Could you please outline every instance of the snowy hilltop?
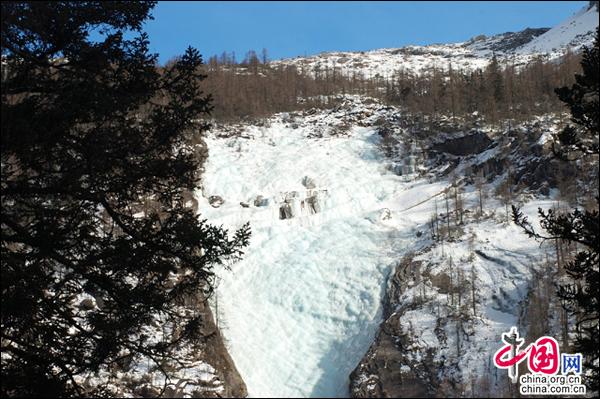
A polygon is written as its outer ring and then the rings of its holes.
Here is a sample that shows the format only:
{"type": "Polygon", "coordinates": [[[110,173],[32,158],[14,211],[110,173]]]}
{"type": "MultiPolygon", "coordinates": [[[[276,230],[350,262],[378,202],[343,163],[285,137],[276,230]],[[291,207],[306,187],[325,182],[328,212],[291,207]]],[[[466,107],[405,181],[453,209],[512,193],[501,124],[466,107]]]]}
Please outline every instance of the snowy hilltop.
{"type": "Polygon", "coordinates": [[[435,44],[424,46],[409,46],[393,49],[381,49],[363,52],[330,52],[308,57],[297,57],[273,62],[274,65],[295,65],[298,70],[314,74],[323,73],[326,69],[335,70],[345,76],[361,75],[367,77],[389,77],[399,70],[416,73],[432,68],[447,70],[451,64],[453,69],[464,70],[481,69],[488,65],[493,54],[503,61],[517,66],[523,65],[540,56],[550,59],[558,58],[568,51],[578,51],[582,46],[591,44],[598,24],[598,5],[591,4],[551,29],[545,28],[532,29],[528,28],[519,32],[508,32],[488,37],[481,35],[464,42],[448,44],[435,44]]]}
{"type": "Polygon", "coordinates": [[[567,49],[579,50],[583,45],[588,45],[593,41],[594,33],[598,25],[598,2],[590,2],[589,6],[584,8],[568,19],[527,43],[517,49],[515,52],[519,54],[538,53],[545,53],[549,54],[553,57],[560,55],[567,49]]]}

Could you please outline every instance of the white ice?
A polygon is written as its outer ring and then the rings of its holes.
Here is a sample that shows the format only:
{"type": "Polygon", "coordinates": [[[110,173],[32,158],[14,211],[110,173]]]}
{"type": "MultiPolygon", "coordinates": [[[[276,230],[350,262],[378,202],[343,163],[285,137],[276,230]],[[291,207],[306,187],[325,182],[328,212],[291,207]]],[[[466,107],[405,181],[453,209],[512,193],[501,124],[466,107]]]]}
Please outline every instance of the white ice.
{"type": "MultiPolygon", "coordinates": [[[[426,235],[428,221],[438,205],[442,211],[441,193],[448,185],[448,181],[394,175],[378,146],[379,137],[374,128],[353,127],[347,136],[310,138],[314,125],[302,122],[296,130],[282,123],[278,115],[268,127],[245,126],[237,137],[221,138],[214,131],[207,139],[209,156],[204,173],[202,191],[197,193],[202,217],[233,230],[249,220],[253,235],[244,260],[231,265],[231,271],[220,271],[221,281],[217,291],[219,323],[228,342],[231,355],[252,397],[339,397],[348,395],[349,375],[367,351],[381,321],[381,300],[387,275],[407,251],[418,251],[429,239],[417,238],[417,229],[426,235]],[[287,198],[296,215],[290,219],[280,219],[280,207],[287,198]],[[312,214],[306,200],[316,195],[320,210],[312,214]],[[223,198],[224,204],[214,209],[206,199],[217,195],[223,198]],[[256,196],[262,196],[267,206],[254,206],[256,196]],[[302,184],[307,176],[316,186],[309,189],[302,184]]],[[[483,252],[504,262],[475,261],[483,304],[482,323],[487,325],[478,336],[480,346],[465,357],[474,359],[493,347],[501,332],[515,323],[515,315],[495,311],[488,302],[501,287],[515,304],[523,298],[530,277],[529,266],[543,256],[537,242],[527,239],[519,228],[493,220],[469,227],[478,237],[483,252]],[[516,272],[507,271],[506,263],[516,272]]],[[[432,317],[422,309],[406,316],[422,335],[423,341],[432,341],[434,336],[422,332],[433,331],[432,317]]],[[[445,248],[457,259],[468,256],[468,242],[463,240],[445,248]]],[[[550,203],[538,200],[525,205],[524,212],[534,220],[536,206],[548,207],[550,203]]],[[[505,210],[499,202],[489,199],[485,208],[503,218],[505,210]]],[[[470,210],[477,206],[477,194],[470,188],[464,197],[470,210]]],[[[334,124],[337,116],[325,112],[314,117],[325,123],[334,124]]],[[[480,161],[494,154],[483,153],[474,161],[480,161]]]]}
{"type": "Polygon", "coordinates": [[[382,220],[384,209],[393,205],[397,208],[407,207],[424,199],[439,187],[429,186],[428,190],[410,189],[402,178],[388,171],[377,147],[378,137],[373,129],[354,127],[349,137],[308,138],[309,129],[292,129],[275,122],[268,128],[249,127],[244,133],[252,138],[208,138],[209,157],[204,176],[204,196],[219,195],[226,201],[219,209],[213,208],[201,197],[201,214],[214,223],[233,229],[250,220],[253,236],[245,258],[232,266],[232,271],[221,273],[222,281],[218,289],[219,313],[233,359],[248,387],[250,396],[278,396],[289,397],[312,396],[348,396],[348,376],[371,344],[380,321],[380,302],[386,277],[408,241],[413,239],[415,232],[410,228],[392,228],[382,220]],[[279,205],[292,190],[298,192],[294,206],[298,215],[291,219],[279,220],[279,205]],[[320,212],[313,214],[299,206],[300,200],[318,192],[320,212]],[[252,200],[258,195],[269,198],[269,207],[255,207],[252,200]],[[301,184],[305,175],[313,179],[317,187],[309,191],[301,184]],[[250,203],[248,208],[240,206],[240,202],[250,203]]]}

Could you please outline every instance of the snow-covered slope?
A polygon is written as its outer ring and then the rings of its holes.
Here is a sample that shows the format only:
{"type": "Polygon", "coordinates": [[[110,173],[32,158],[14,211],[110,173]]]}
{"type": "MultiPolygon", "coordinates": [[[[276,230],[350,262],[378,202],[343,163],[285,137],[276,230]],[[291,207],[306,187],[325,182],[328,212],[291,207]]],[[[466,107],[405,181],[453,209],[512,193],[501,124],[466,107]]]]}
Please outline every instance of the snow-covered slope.
{"type": "MultiPolygon", "coordinates": [[[[428,237],[417,241],[411,246],[409,255],[396,267],[387,292],[387,300],[390,305],[378,337],[351,376],[351,397],[504,397],[507,380],[502,378],[491,379],[494,369],[489,360],[497,348],[501,334],[518,325],[524,332],[528,327],[525,317],[533,276],[544,275],[544,251],[551,251],[549,247],[541,247],[533,240],[527,238],[519,227],[491,218],[479,221],[469,220],[462,225],[465,233],[449,242],[432,244],[428,237]],[[452,381],[448,387],[440,384],[443,380],[452,381]]],[[[524,210],[529,215],[535,214],[536,207],[552,207],[552,201],[537,201],[527,204],[524,210]]],[[[467,202],[473,206],[474,192],[466,193],[467,202]]],[[[424,204],[420,212],[433,211],[431,204],[424,204]]],[[[486,209],[494,209],[495,205],[487,204],[486,209]]]]}
{"type": "Polygon", "coordinates": [[[457,44],[445,44],[425,46],[409,46],[397,49],[382,49],[365,52],[332,52],[304,58],[298,58],[276,61],[271,64],[295,65],[298,70],[315,75],[319,73],[323,75],[328,68],[331,74],[334,69],[339,73],[346,76],[361,75],[366,78],[373,78],[378,75],[382,77],[389,77],[399,70],[403,70],[408,72],[419,73],[430,68],[447,69],[452,62],[453,68],[468,70],[485,67],[489,61],[486,57],[479,57],[462,43],[457,44]]]}
{"type": "MultiPolygon", "coordinates": [[[[315,126],[286,127],[279,119],[269,127],[248,127],[242,134],[247,138],[212,138],[208,140],[210,154],[204,177],[204,195],[220,195],[226,201],[219,209],[213,209],[201,198],[201,213],[213,222],[235,227],[249,220],[253,231],[251,245],[243,261],[232,266],[232,271],[223,273],[218,292],[218,304],[225,336],[230,342],[230,351],[248,387],[250,396],[290,397],[307,396],[344,396],[348,394],[348,376],[371,343],[381,318],[380,300],[391,265],[413,233],[409,227],[401,232],[381,224],[381,218],[388,203],[407,187],[400,177],[387,171],[377,147],[378,137],[373,129],[352,127],[346,136],[311,138],[315,126]],[[280,219],[280,209],[288,199],[295,216],[290,219],[280,219]],[[258,195],[263,197],[261,206],[254,206],[258,195]],[[309,198],[317,199],[312,207],[309,198]],[[240,202],[250,204],[246,209],[240,202]]],[[[415,197],[404,200],[416,200],[429,194],[429,190],[413,190],[415,197]]]]}
{"type": "MultiPolygon", "coordinates": [[[[435,199],[449,185],[448,180],[413,173],[420,167],[409,161],[401,176],[393,172],[395,164],[384,155],[383,138],[376,125],[380,118],[392,118],[400,111],[372,102],[366,105],[357,100],[335,109],[297,115],[276,115],[264,126],[223,127],[213,130],[207,140],[209,155],[204,174],[203,189],[198,195],[201,216],[233,229],[250,220],[253,233],[251,243],[243,260],[222,272],[215,308],[232,356],[252,396],[315,397],[347,396],[349,376],[371,344],[381,321],[381,299],[384,295],[386,278],[400,259],[409,251],[417,251],[428,244],[427,225],[435,207],[435,199]],[[214,209],[208,198],[218,196],[224,202],[214,209]]],[[[475,262],[483,297],[510,291],[510,300],[517,304],[526,293],[528,274],[523,272],[515,289],[515,273],[504,273],[507,264],[523,271],[528,258],[539,253],[537,242],[523,239],[511,244],[519,232],[513,228],[504,230],[504,238],[484,251],[506,258],[506,262],[475,262]]],[[[487,338],[468,355],[478,359],[497,335],[515,320],[515,315],[494,308],[494,300],[485,301],[481,323],[486,326],[480,333],[487,338]]],[[[485,238],[502,230],[496,222],[490,220],[474,233],[485,238]]],[[[433,331],[424,310],[415,327],[422,331],[433,331]]],[[[472,190],[465,195],[466,207],[476,208],[476,195],[472,190]]],[[[457,244],[456,262],[467,249],[457,244]]],[[[498,207],[498,215],[504,208],[492,200],[487,209],[498,207]]],[[[409,145],[403,157],[411,160],[409,145]]],[[[534,213],[536,203],[527,208],[534,213]]]]}
{"type": "Polygon", "coordinates": [[[452,64],[453,69],[472,70],[485,67],[489,62],[493,52],[502,61],[509,61],[517,66],[525,64],[534,58],[543,55],[551,59],[562,56],[568,49],[576,51],[583,45],[591,44],[598,22],[598,11],[595,6],[585,8],[554,28],[526,29],[519,32],[509,32],[487,37],[482,35],[461,43],[439,44],[424,46],[409,46],[393,49],[381,49],[364,52],[330,52],[308,57],[300,57],[275,61],[272,65],[294,65],[301,71],[312,74],[323,73],[327,68],[331,74],[334,68],[337,72],[347,76],[362,75],[367,78],[377,76],[388,77],[398,70],[417,73],[433,67],[446,70],[452,64]]]}
{"type": "MultiPolygon", "coordinates": [[[[398,127],[401,110],[348,95],[348,101],[329,110],[312,110],[295,115],[278,114],[259,124],[214,127],[206,141],[210,154],[204,170],[202,190],[197,192],[200,214],[211,222],[234,229],[249,221],[254,234],[244,259],[222,272],[213,307],[234,360],[252,397],[325,397],[348,396],[349,375],[360,364],[351,391],[370,394],[370,367],[362,357],[370,348],[382,318],[382,302],[388,277],[402,258],[411,251],[431,277],[429,286],[418,281],[396,297],[403,314],[397,336],[413,336],[414,346],[403,348],[404,370],[420,363],[422,350],[435,352],[434,363],[442,368],[441,376],[465,383],[472,373],[480,373],[500,334],[521,321],[521,312],[535,272],[533,265],[542,261],[545,250],[506,222],[506,209],[496,199],[488,199],[482,222],[472,216],[479,198],[471,185],[464,194],[467,221],[456,228],[466,230],[439,246],[429,236],[428,224],[433,213],[450,220],[450,212],[437,209],[436,198],[451,184],[443,174],[457,165],[456,174],[467,177],[475,170],[498,170],[499,144],[462,158],[452,165],[453,157],[438,156],[437,171],[425,171],[417,158],[421,151],[412,141],[419,130],[398,127]],[[457,323],[443,324],[438,309],[448,301],[447,287],[434,280],[454,271],[462,276],[474,274],[477,285],[476,311],[467,326],[466,337],[457,332],[457,323]],[[382,126],[389,122],[399,128],[389,135],[382,126]],[[457,367],[461,359],[473,366],[457,367]],[[390,140],[395,156],[388,155],[390,140]],[[462,356],[455,357],[458,345],[462,356]]],[[[520,65],[541,54],[551,59],[590,42],[598,21],[597,8],[583,10],[553,29],[533,29],[487,37],[477,37],[464,43],[384,49],[361,53],[339,52],[273,62],[297,66],[299,70],[314,74],[335,68],[340,74],[390,77],[398,69],[417,73],[431,67],[465,69],[485,68],[492,54],[520,65]]],[[[515,178],[541,180],[549,176],[516,163],[515,178]]],[[[537,206],[550,207],[548,197],[529,202],[523,210],[535,221],[537,206]]],[[[491,172],[491,188],[505,177],[491,172]]]]}
{"type": "Polygon", "coordinates": [[[583,9],[560,24],[554,27],[545,33],[535,38],[528,43],[522,46],[516,51],[518,54],[539,53],[545,53],[555,55],[563,54],[568,47],[575,51],[583,45],[588,44],[592,42],[599,19],[598,10],[594,5],[586,9],[583,9]]]}

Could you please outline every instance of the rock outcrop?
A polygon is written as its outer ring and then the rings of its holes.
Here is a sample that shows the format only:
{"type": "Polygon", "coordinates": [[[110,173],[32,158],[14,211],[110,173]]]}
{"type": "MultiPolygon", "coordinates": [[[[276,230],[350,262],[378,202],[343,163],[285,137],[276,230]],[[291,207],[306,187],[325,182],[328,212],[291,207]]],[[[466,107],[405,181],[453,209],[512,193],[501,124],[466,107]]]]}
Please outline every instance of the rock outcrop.
{"type": "Polygon", "coordinates": [[[442,152],[457,156],[463,156],[481,153],[492,144],[492,140],[484,132],[478,131],[474,131],[469,134],[453,138],[449,138],[441,142],[433,144],[431,149],[435,151],[442,152]]]}
{"type": "Polygon", "coordinates": [[[217,208],[221,206],[224,202],[224,200],[222,197],[214,195],[215,196],[210,196],[208,199],[209,203],[212,207],[217,208]]]}
{"type": "MultiPolygon", "coordinates": [[[[248,393],[246,386],[225,346],[220,330],[215,326],[214,318],[209,306],[205,305],[203,310],[205,325],[205,331],[209,333],[206,337],[204,352],[204,361],[212,366],[215,370],[216,375],[222,383],[222,391],[218,393],[218,397],[246,397],[248,393]]],[[[209,392],[202,397],[209,397],[209,392]]]]}
{"type": "Polygon", "coordinates": [[[401,325],[401,317],[408,308],[398,307],[397,299],[408,287],[418,283],[421,277],[421,261],[413,261],[412,256],[408,254],[396,268],[388,283],[388,287],[384,301],[384,320],[373,343],[359,364],[350,376],[350,393],[352,397],[359,398],[385,397],[389,398],[402,397],[429,397],[435,394],[435,388],[440,384],[437,380],[437,368],[431,351],[424,353],[419,363],[406,356],[416,337],[407,334],[401,325]]]}
{"type": "Polygon", "coordinates": [[[269,199],[262,196],[263,195],[258,195],[254,200],[254,206],[259,207],[265,207],[269,205],[269,199]]]}

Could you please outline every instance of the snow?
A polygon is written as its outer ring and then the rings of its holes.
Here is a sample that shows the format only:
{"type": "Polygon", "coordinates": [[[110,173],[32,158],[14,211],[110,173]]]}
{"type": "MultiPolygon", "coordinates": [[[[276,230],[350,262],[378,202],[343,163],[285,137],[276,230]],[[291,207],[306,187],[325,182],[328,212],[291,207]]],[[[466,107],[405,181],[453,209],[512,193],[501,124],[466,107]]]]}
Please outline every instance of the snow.
{"type": "MultiPolygon", "coordinates": [[[[209,151],[201,189],[196,193],[202,218],[233,230],[250,221],[252,240],[243,260],[219,272],[217,316],[232,357],[252,397],[348,397],[348,378],[371,344],[382,317],[381,301],[389,274],[407,251],[422,252],[422,259],[433,266],[432,273],[443,272],[448,261],[441,251],[448,253],[467,276],[473,267],[477,276],[480,309],[472,324],[473,335],[470,342],[462,342],[462,376],[481,375],[490,352],[497,344],[500,334],[519,322],[518,310],[528,292],[534,267],[542,260],[545,251],[516,227],[502,223],[505,209],[497,200],[488,199],[489,219],[468,227],[480,252],[474,257],[464,239],[425,251],[429,238],[416,238],[423,232],[448,181],[433,181],[415,175],[399,176],[391,172],[398,164],[383,157],[376,128],[371,127],[386,107],[367,109],[349,96],[348,102],[337,108],[299,117],[289,114],[274,115],[264,126],[247,125],[214,127],[206,141],[209,151]],[[225,201],[215,208],[207,202],[210,196],[219,196],[225,201]],[[347,131],[334,132],[346,124],[352,126],[347,131]]],[[[277,61],[272,64],[290,64],[313,74],[317,68],[336,68],[341,74],[390,77],[399,67],[416,74],[432,67],[470,70],[485,67],[491,58],[482,41],[378,50],[362,53],[328,53],[317,56],[277,61]]],[[[596,9],[584,10],[511,53],[496,53],[501,60],[524,64],[541,53],[552,59],[560,56],[569,48],[577,49],[591,41],[590,33],[599,23],[596,9]]],[[[405,312],[402,325],[418,332],[418,346],[412,352],[416,360],[427,346],[435,348],[438,356],[455,357],[452,329],[449,325],[443,345],[434,332],[438,316],[422,307],[405,312]]],[[[407,303],[423,291],[435,304],[448,299],[433,288],[418,287],[405,294],[407,303]]],[[[524,206],[524,212],[535,221],[537,206],[547,207],[551,204],[538,200],[524,206]]],[[[481,163],[497,155],[497,147],[472,157],[471,162],[481,163]]],[[[478,196],[471,187],[464,195],[467,206],[475,210],[478,196]]],[[[553,131],[541,134],[539,144],[546,143],[553,131]]],[[[487,42],[491,43],[502,39],[494,36],[487,42]]]]}
{"type": "MultiPolygon", "coordinates": [[[[219,378],[217,371],[203,359],[205,355],[190,345],[185,345],[175,351],[179,359],[177,364],[167,361],[160,364],[169,370],[168,380],[153,358],[143,355],[136,357],[129,367],[121,369],[105,368],[93,372],[78,374],[74,376],[75,381],[82,386],[88,388],[96,388],[105,384],[105,388],[115,397],[141,397],[156,396],[164,389],[167,397],[196,397],[200,394],[214,393],[218,395],[222,394],[224,390],[223,382],[219,378]]],[[[154,344],[160,341],[164,333],[171,334],[170,326],[165,324],[161,318],[155,315],[152,322],[142,327],[142,335],[146,337],[149,342],[154,344]]],[[[120,354],[124,357],[129,351],[125,350],[120,354]]],[[[181,308],[177,310],[185,310],[181,308]]]]}
{"type": "Polygon", "coordinates": [[[203,197],[199,198],[202,216],[211,222],[234,228],[249,220],[253,231],[251,243],[244,260],[232,266],[232,272],[221,273],[222,281],[218,289],[219,307],[226,326],[224,334],[230,344],[230,352],[247,385],[251,396],[344,396],[348,394],[348,376],[370,345],[381,318],[380,302],[386,278],[394,262],[414,235],[414,230],[391,228],[381,218],[384,208],[407,207],[425,198],[438,187],[425,190],[421,187],[410,189],[404,179],[388,171],[377,146],[379,139],[374,128],[353,127],[349,136],[309,138],[311,127],[292,129],[276,121],[269,127],[248,127],[242,135],[249,138],[219,138],[215,135],[207,140],[210,153],[204,176],[203,197]],[[295,192],[293,206],[298,214],[291,219],[279,220],[279,206],[295,192]],[[313,214],[297,204],[316,193],[320,210],[313,214]],[[209,206],[205,197],[221,195],[226,201],[218,210],[209,206]],[[266,207],[252,206],[257,195],[270,199],[266,207]],[[315,181],[317,188],[309,190],[301,184],[305,176],[315,181]],[[241,201],[252,205],[247,208],[239,206],[241,201]]]}
{"type": "Polygon", "coordinates": [[[567,47],[575,49],[592,40],[593,36],[598,25],[598,11],[596,7],[592,7],[588,9],[584,8],[560,24],[554,27],[545,33],[535,38],[530,42],[518,49],[517,53],[521,54],[532,53],[547,53],[564,52],[567,47]]]}
{"type": "MultiPolygon", "coordinates": [[[[389,273],[406,252],[424,250],[428,239],[418,239],[435,209],[435,199],[448,185],[447,181],[431,181],[415,175],[399,176],[392,172],[393,162],[383,156],[376,128],[355,123],[344,134],[334,135],[330,131],[354,112],[360,119],[365,107],[358,106],[354,109],[328,110],[292,122],[289,114],[275,115],[267,126],[244,126],[240,135],[226,138],[215,129],[206,140],[210,154],[205,168],[202,189],[197,194],[201,216],[233,230],[250,220],[253,238],[243,260],[219,272],[217,316],[231,353],[252,397],[339,397],[348,396],[348,378],[374,340],[382,315],[381,302],[389,273]],[[225,202],[214,208],[207,201],[210,196],[221,196],[225,202]],[[293,217],[281,220],[281,206],[288,205],[293,217]]],[[[444,251],[452,255],[457,266],[468,276],[470,266],[476,268],[480,311],[471,344],[464,344],[461,360],[464,375],[482,374],[483,364],[502,333],[519,323],[518,305],[527,295],[534,265],[542,260],[545,249],[526,237],[520,229],[491,218],[468,228],[476,238],[478,254],[472,261],[464,261],[471,255],[466,240],[447,243],[444,251]]],[[[311,57],[277,61],[272,64],[292,64],[313,72],[318,67],[338,68],[341,74],[390,77],[400,68],[417,74],[431,68],[472,70],[486,67],[490,59],[484,43],[473,44],[461,43],[374,50],[363,53],[329,53],[311,57]]],[[[539,53],[553,58],[589,43],[598,23],[597,8],[584,9],[515,51],[513,60],[523,64],[539,53]]],[[[223,386],[212,366],[192,353],[183,353],[189,358],[168,384],[188,397],[196,390],[223,392],[223,386]]],[[[454,346],[451,332],[443,346],[434,332],[437,316],[423,308],[407,311],[401,320],[419,335],[412,353],[417,360],[425,347],[438,348],[437,355],[451,357],[454,346]]],[[[150,377],[149,387],[161,386],[165,381],[145,356],[119,377],[140,381],[150,377]]],[[[416,257],[433,265],[432,273],[443,271],[447,263],[438,246],[416,257]]],[[[97,310],[97,303],[92,295],[79,295],[74,302],[83,313],[97,310]]],[[[524,206],[524,212],[534,221],[537,207],[550,208],[554,203],[538,199],[524,206]]],[[[481,163],[499,154],[496,146],[473,157],[473,163],[481,163]]],[[[109,375],[104,371],[94,376],[76,376],[92,386],[109,375]]],[[[160,337],[156,324],[143,329],[153,343],[160,337]]],[[[466,206],[476,208],[476,192],[465,193],[466,206]]],[[[537,143],[547,144],[555,130],[546,130],[537,143]]],[[[433,289],[425,293],[441,303],[446,298],[433,289]]],[[[421,286],[404,293],[407,303],[416,296],[421,286]]],[[[505,209],[491,199],[488,206],[501,214],[505,209]]],[[[380,115],[378,107],[366,122],[375,121],[380,115]]],[[[407,364],[400,366],[403,373],[412,370],[407,364]]],[[[498,54],[501,59],[513,54],[498,54]]]]}
{"type": "Polygon", "coordinates": [[[429,69],[448,70],[450,63],[455,70],[472,70],[485,68],[489,62],[489,57],[480,54],[468,48],[462,43],[453,44],[422,46],[409,46],[398,49],[381,49],[358,53],[346,52],[332,52],[309,57],[301,57],[271,62],[274,65],[294,65],[300,70],[305,70],[314,75],[316,69],[320,69],[322,74],[326,67],[331,71],[335,68],[337,72],[349,77],[356,73],[366,78],[373,78],[378,75],[383,78],[392,77],[394,73],[400,70],[417,74],[429,69]]]}
{"type": "MultiPolygon", "coordinates": [[[[494,199],[487,199],[484,208],[489,215],[482,221],[469,220],[464,226],[465,234],[451,242],[446,242],[442,250],[441,245],[425,246],[414,259],[422,262],[427,271],[427,275],[438,275],[442,273],[453,273],[455,277],[458,270],[462,270],[463,275],[470,282],[472,267],[476,277],[477,314],[470,324],[465,324],[470,337],[461,336],[461,354],[457,357],[455,324],[447,294],[439,292],[438,288],[429,281],[412,286],[398,298],[398,308],[410,309],[402,313],[401,321],[398,325],[402,333],[412,337],[415,343],[406,354],[418,363],[421,354],[433,347],[435,361],[451,359],[459,364],[459,378],[467,385],[472,376],[489,375],[489,356],[497,349],[501,335],[513,326],[523,327],[522,313],[535,272],[539,270],[549,248],[527,237],[519,227],[500,221],[505,217],[502,205],[494,199]],[[434,332],[438,319],[445,320],[444,333],[441,340],[434,332]],[[426,298],[421,306],[414,309],[413,302],[420,297],[426,298]],[[453,264],[452,269],[448,266],[451,257],[453,264]],[[473,241],[469,243],[469,235],[473,241]]],[[[537,208],[550,208],[554,204],[552,200],[538,198],[524,205],[522,210],[534,224],[538,224],[537,208]]],[[[467,190],[464,195],[466,209],[475,209],[477,205],[477,194],[472,190],[467,190]]],[[[419,249],[416,242],[414,248],[419,249]]],[[[470,304],[469,297],[465,301],[470,304]]]]}
{"type": "MultiPolygon", "coordinates": [[[[443,193],[450,182],[416,175],[399,176],[391,172],[395,160],[384,157],[376,127],[351,126],[346,134],[333,135],[319,129],[338,125],[350,115],[371,115],[361,121],[371,122],[399,111],[390,107],[382,108],[376,103],[367,106],[351,95],[341,108],[302,115],[275,115],[264,126],[222,127],[213,129],[206,140],[209,150],[202,187],[196,194],[202,217],[232,230],[250,221],[253,236],[243,260],[220,272],[217,315],[231,354],[252,397],[348,396],[348,376],[368,350],[381,320],[381,299],[385,291],[387,277],[399,260],[408,252],[422,252],[422,259],[433,265],[432,274],[444,271],[446,260],[439,247],[423,252],[431,243],[427,225],[438,201],[438,211],[443,212],[443,193]],[[219,208],[213,208],[206,199],[217,194],[225,200],[219,208]],[[287,203],[293,214],[292,218],[280,219],[280,208],[287,203]],[[317,207],[311,210],[307,201],[316,198],[317,207]],[[234,137],[227,134],[228,129],[239,131],[234,137]]],[[[465,226],[474,237],[481,254],[467,262],[471,250],[465,238],[445,245],[445,249],[468,277],[472,263],[477,274],[481,310],[475,325],[476,335],[471,347],[465,346],[465,359],[472,359],[474,373],[502,333],[517,322],[516,305],[527,295],[532,265],[542,258],[542,250],[534,240],[529,240],[517,226],[504,224],[505,207],[494,199],[487,199],[488,214],[497,214],[479,223],[465,226]]],[[[403,323],[419,333],[419,344],[424,347],[439,347],[438,354],[452,355],[452,334],[448,331],[448,342],[440,346],[434,331],[437,317],[426,309],[417,309],[403,314],[403,323]]],[[[537,206],[549,207],[550,201],[535,200],[522,208],[532,221],[536,220],[537,206]]],[[[468,210],[478,208],[478,195],[471,186],[463,195],[468,210]]],[[[477,163],[495,155],[495,150],[488,150],[468,161],[477,163]]],[[[430,290],[427,295],[445,303],[446,296],[430,290]]],[[[416,287],[406,299],[419,294],[416,287]]]]}
{"type": "MultiPolygon", "coordinates": [[[[300,70],[314,75],[318,69],[322,75],[326,68],[346,76],[361,75],[366,78],[379,76],[383,78],[392,77],[395,72],[402,70],[408,73],[418,74],[430,69],[447,70],[452,63],[452,69],[470,71],[484,68],[489,64],[493,51],[489,48],[509,38],[511,33],[505,33],[482,39],[475,38],[465,42],[422,46],[413,45],[400,48],[391,48],[360,52],[332,52],[306,57],[299,57],[273,61],[271,65],[294,65],[300,70]]],[[[567,20],[518,48],[507,51],[494,51],[500,63],[510,63],[518,66],[526,64],[540,55],[553,59],[563,56],[568,48],[576,52],[584,45],[591,45],[598,23],[598,12],[595,7],[588,9],[586,7],[567,20]]]]}

